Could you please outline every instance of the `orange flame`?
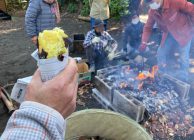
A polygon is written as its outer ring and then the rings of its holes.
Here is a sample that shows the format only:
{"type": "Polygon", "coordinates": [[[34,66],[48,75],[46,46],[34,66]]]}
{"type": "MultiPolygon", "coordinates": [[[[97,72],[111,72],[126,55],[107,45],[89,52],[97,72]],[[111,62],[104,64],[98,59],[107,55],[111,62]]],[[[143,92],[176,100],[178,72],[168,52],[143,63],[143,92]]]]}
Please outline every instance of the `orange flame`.
{"type": "Polygon", "coordinates": [[[138,80],[143,80],[147,78],[147,76],[143,73],[139,73],[139,75],[135,78],[138,80]]]}
{"type": "Polygon", "coordinates": [[[136,78],[138,80],[144,80],[148,78],[150,78],[154,79],[155,78],[155,74],[156,74],[158,70],[158,66],[154,65],[156,66],[153,66],[151,72],[146,73],[148,74],[141,73],[140,72],[136,78]]]}
{"type": "Polygon", "coordinates": [[[139,83],[138,86],[138,90],[142,90],[143,88],[144,81],[143,83],[143,81],[139,83]]]}
{"type": "Polygon", "coordinates": [[[154,79],[155,77],[156,72],[157,73],[159,68],[158,67],[157,65],[156,65],[152,67],[151,75],[150,76],[152,77],[149,77],[154,79]]]}

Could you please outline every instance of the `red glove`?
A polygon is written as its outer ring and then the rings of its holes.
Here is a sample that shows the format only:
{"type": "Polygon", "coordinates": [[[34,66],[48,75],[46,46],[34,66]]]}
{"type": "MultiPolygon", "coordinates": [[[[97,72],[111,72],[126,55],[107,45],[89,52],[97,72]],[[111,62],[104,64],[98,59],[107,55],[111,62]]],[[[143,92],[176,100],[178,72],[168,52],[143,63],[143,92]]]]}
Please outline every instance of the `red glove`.
{"type": "Polygon", "coordinates": [[[147,46],[146,44],[141,44],[139,48],[140,53],[141,52],[144,52],[146,50],[147,46]]]}

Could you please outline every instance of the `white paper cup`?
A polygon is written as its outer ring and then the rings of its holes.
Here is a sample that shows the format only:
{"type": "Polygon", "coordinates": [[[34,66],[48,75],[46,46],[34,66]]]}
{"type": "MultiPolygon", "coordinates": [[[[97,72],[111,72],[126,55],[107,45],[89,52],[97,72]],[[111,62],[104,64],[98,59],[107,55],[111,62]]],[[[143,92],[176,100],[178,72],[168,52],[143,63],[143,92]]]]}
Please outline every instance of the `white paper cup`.
{"type": "Polygon", "coordinates": [[[68,54],[67,54],[63,56],[65,57],[64,58],[63,61],[59,61],[57,57],[48,59],[39,59],[37,64],[40,70],[41,76],[42,81],[44,82],[50,80],[63,70],[66,66],[68,62],[68,54]]]}

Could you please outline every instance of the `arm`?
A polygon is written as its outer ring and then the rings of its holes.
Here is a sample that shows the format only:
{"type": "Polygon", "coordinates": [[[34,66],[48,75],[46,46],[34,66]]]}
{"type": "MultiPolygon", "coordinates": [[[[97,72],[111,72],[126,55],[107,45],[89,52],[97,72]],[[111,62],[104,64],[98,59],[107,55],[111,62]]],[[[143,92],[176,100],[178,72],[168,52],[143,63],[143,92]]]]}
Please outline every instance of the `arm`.
{"type": "Polygon", "coordinates": [[[26,12],[25,19],[25,21],[26,31],[29,37],[31,38],[35,36],[37,36],[37,18],[38,14],[40,11],[40,2],[37,0],[31,0],[28,8],[26,12]]]}
{"type": "Polygon", "coordinates": [[[92,40],[94,36],[93,35],[91,31],[90,30],[87,34],[83,44],[85,48],[91,46],[92,44],[92,40]]]}
{"type": "Polygon", "coordinates": [[[155,22],[154,18],[153,17],[152,12],[150,9],[148,16],[148,18],[147,22],[144,27],[142,37],[142,43],[144,44],[148,42],[151,34],[152,33],[152,29],[155,22]]]}
{"type": "Polygon", "coordinates": [[[9,120],[7,124],[7,126],[1,138],[4,140],[4,139],[11,140],[18,140],[16,139],[25,140],[29,140],[34,139],[38,140],[43,139],[64,139],[65,135],[65,131],[66,122],[60,114],[55,110],[49,107],[39,103],[27,101],[22,103],[19,110],[15,111],[9,120]]]}
{"type": "Polygon", "coordinates": [[[172,1],[174,5],[175,4],[176,5],[178,9],[179,9],[183,12],[188,13],[186,14],[190,15],[192,23],[194,23],[194,4],[191,4],[193,3],[186,1],[188,0],[175,0],[177,1],[172,1]]]}
{"type": "Polygon", "coordinates": [[[61,19],[60,11],[59,8],[60,10],[59,6],[58,1],[56,1],[56,5],[57,9],[56,14],[56,22],[59,23],[60,23],[61,19]]]}
{"type": "Polygon", "coordinates": [[[105,36],[106,40],[113,42],[111,43],[114,44],[116,43],[117,45],[117,41],[114,39],[112,37],[109,33],[105,31],[105,36]]]}
{"type": "Polygon", "coordinates": [[[74,112],[76,106],[77,90],[78,85],[77,80],[78,75],[77,72],[77,66],[75,61],[70,58],[68,64],[64,70],[60,72],[57,76],[50,80],[43,83],[41,79],[40,72],[39,70],[36,71],[31,81],[26,90],[25,98],[25,102],[22,103],[19,110],[15,111],[11,117],[1,138],[0,139],[7,140],[40,140],[44,139],[59,140],[64,140],[65,126],[66,122],[62,117],[67,118],[70,114],[74,112]]]}

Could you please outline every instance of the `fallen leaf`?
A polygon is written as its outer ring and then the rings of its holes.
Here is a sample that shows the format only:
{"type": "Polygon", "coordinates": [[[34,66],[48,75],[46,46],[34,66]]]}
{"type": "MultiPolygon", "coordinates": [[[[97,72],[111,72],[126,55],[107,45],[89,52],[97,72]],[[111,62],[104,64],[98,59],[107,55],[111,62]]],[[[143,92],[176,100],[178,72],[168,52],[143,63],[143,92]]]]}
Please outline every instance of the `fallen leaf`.
{"type": "Polygon", "coordinates": [[[79,99],[77,100],[77,104],[85,107],[85,103],[83,102],[79,99]]]}

